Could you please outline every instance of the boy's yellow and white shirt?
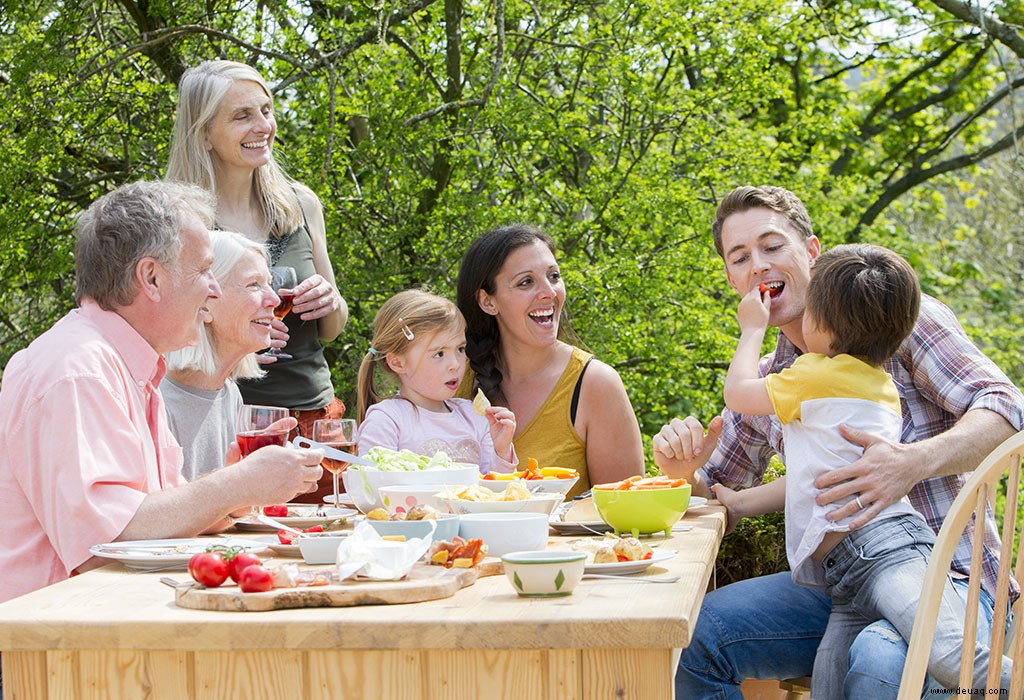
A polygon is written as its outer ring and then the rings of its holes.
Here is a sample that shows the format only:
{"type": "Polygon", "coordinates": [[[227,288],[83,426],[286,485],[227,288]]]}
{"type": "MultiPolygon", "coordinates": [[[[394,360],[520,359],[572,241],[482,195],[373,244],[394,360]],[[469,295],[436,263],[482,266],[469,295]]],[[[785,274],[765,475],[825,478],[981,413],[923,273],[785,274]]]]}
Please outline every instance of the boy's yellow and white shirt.
{"type": "MultiPolygon", "coordinates": [[[[854,461],[862,454],[862,447],[846,440],[837,429],[840,423],[899,443],[902,422],[899,393],[892,379],[883,369],[851,355],[841,354],[834,357],[809,353],[801,356],[788,368],[766,377],[766,386],[776,414],[783,426],[786,474],[786,532],[787,554],[795,582],[804,586],[825,587],[823,568],[810,558],[828,531],[847,531],[850,517],[832,523],[826,519],[827,513],[848,503],[853,498],[819,507],[814,500],[818,493],[813,481],[821,474],[854,461]]],[[[906,498],[886,508],[876,517],[881,518],[916,512],[906,498]]]]}

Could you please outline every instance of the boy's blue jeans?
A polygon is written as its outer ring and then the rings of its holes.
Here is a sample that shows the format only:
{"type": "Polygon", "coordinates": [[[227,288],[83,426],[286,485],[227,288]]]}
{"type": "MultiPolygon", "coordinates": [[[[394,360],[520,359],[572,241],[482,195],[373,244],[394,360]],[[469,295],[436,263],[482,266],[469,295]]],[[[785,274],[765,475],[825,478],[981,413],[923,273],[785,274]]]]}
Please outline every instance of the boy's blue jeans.
{"type": "MultiPolygon", "coordinates": [[[[682,653],[675,680],[676,700],[727,699],[742,700],[739,685],[745,678],[786,678],[811,675],[816,651],[824,633],[831,608],[831,600],[823,591],[801,587],[793,583],[790,572],[782,573],[741,581],[711,592],[705,598],[690,644],[682,653]]],[[[859,634],[851,649],[845,690],[847,698],[896,698],[907,647],[900,635],[887,622],[881,621],[871,625],[859,634]]],[[[979,619],[978,639],[987,639],[990,633],[993,602],[983,591],[979,619]]],[[[954,586],[962,599],[966,600],[966,581],[956,579],[954,586]]]]}

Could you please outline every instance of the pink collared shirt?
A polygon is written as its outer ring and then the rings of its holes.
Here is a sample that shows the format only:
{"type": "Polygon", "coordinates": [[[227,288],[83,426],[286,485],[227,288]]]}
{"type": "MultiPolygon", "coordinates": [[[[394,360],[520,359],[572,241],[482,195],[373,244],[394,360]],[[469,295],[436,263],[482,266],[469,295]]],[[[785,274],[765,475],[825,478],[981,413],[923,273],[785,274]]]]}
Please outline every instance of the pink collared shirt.
{"type": "Polygon", "coordinates": [[[182,451],[169,429],[157,386],[164,374],[164,360],[123,318],[88,299],[13,357],[5,368],[0,396],[0,501],[3,505],[4,534],[0,557],[0,602],[64,579],[91,557],[89,547],[114,540],[125,529],[148,493],[182,484],[182,451]]]}

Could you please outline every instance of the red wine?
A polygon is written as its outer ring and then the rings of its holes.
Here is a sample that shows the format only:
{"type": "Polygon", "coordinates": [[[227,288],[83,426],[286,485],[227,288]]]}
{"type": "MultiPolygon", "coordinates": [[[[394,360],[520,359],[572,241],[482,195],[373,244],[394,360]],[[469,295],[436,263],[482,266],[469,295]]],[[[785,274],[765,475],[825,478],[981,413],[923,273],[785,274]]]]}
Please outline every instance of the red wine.
{"type": "Polygon", "coordinates": [[[288,314],[292,308],[294,295],[293,292],[286,292],[282,290],[277,291],[280,301],[279,305],[275,308],[274,313],[275,318],[279,320],[283,319],[288,314]]]}
{"type": "Polygon", "coordinates": [[[287,439],[288,431],[269,433],[258,431],[239,433],[236,438],[242,457],[246,457],[256,450],[266,446],[273,445],[284,446],[287,439]]]}
{"type": "MultiPolygon", "coordinates": [[[[320,465],[326,470],[335,474],[341,473],[350,464],[347,462],[324,457],[320,465]]],[[[327,446],[347,452],[351,454],[355,454],[357,449],[357,443],[353,442],[346,442],[328,441],[321,443],[327,446]]]]}

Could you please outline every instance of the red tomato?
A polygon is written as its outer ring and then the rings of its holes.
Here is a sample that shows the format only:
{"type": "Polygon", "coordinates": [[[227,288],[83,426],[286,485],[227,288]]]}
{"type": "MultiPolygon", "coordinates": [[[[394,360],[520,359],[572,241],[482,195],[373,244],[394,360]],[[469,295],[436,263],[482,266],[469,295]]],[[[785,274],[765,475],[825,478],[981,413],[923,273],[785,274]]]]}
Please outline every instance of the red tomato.
{"type": "Polygon", "coordinates": [[[218,552],[203,552],[194,555],[189,559],[188,570],[193,579],[204,586],[210,588],[219,587],[229,576],[229,565],[218,552]]]}
{"type": "Polygon", "coordinates": [[[310,533],[319,533],[324,531],[323,525],[315,525],[304,529],[303,528],[303,532],[310,533]]]}
{"type": "Polygon", "coordinates": [[[231,579],[237,583],[241,573],[245,568],[255,565],[261,565],[262,561],[259,557],[252,553],[243,551],[236,554],[229,560],[229,574],[231,579]]]}
{"type": "Polygon", "coordinates": [[[271,572],[261,565],[254,565],[244,568],[240,574],[238,583],[242,592],[264,592],[272,590],[273,586],[273,580],[271,572]]]}
{"type": "Polygon", "coordinates": [[[263,513],[268,516],[273,517],[288,517],[288,509],[286,505],[270,505],[263,507],[263,513]]]}
{"type": "Polygon", "coordinates": [[[762,297],[765,293],[769,293],[770,297],[776,297],[782,291],[781,287],[768,287],[768,285],[764,283],[759,283],[759,291],[762,297]]]}
{"type": "Polygon", "coordinates": [[[285,530],[280,530],[276,533],[281,544],[290,545],[294,543],[295,535],[285,530]]]}

